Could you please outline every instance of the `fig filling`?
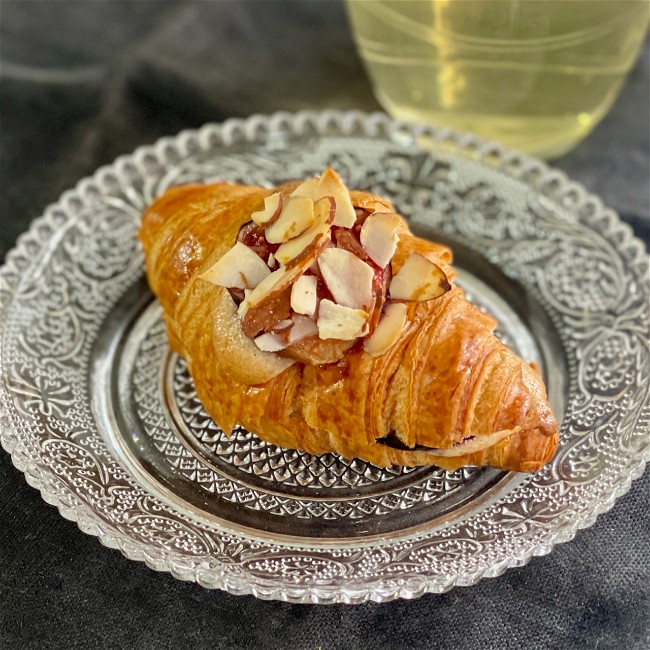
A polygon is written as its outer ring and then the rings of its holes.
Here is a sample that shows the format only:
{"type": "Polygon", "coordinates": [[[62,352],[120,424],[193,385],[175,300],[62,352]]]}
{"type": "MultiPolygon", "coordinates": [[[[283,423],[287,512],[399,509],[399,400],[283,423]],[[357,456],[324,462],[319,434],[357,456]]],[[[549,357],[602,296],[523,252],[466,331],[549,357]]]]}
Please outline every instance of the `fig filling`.
{"type": "Polygon", "coordinates": [[[450,447],[442,448],[435,448],[422,445],[416,445],[409,447],[402,442],[393,431],[386,436],[376,440],[376,442],[397,450],[404,451],[411,451],[427,453],[439,457],[446,457],[450,458],[482,452],[500,443],[507,445],[512,437],[520,433],[522,429],[519,425],[513,428],[494,432],[482,435],[470,435],[465,437],[460,441],[450,447]]]}
{"type": "Polygon", "coordinates": [[[444,273],[436,264],[421,256],[408,260],[393,278],[391,261],[397,247],[400,218],[393,213],[380,212],[354,205],[347,189],[336,173],[329,168],[323,175],[266,197],[264,209],[251,215],[251,220],[240,228],[233,248],[202,275],[204,279],[228,289],[238,309],[244,333],[251,338],[261,350],[290,356],[315,363],[331,362],[359,343],[370,356],[380,356],[395,343],[406,323],[407,311],[404,302],[430,300],[442,295],[450,286],[444,273]]]}
{"type": "Polygon", "coordinates": [[[252,249],[263,261],[267,262],[270,254],[276,252],[280,244],[272,244],[267,241],[263,229],[251,220],[240,228],[237,238],[238,241],[252,249]]]}
{"type": "Polygon", "coordinates": [[[382,444],[397,450],[404,451],[421,451],[434,453],[438,452],[447,451],[450,449],[457,449],[467,444],[476,439],[476,436],[469,436],[460,441],[455,443],[452,448],[437,448],[420,445],[408,446],[401,441],[393,431],[384,437],[376,440],[377,443],[382,444]]]}

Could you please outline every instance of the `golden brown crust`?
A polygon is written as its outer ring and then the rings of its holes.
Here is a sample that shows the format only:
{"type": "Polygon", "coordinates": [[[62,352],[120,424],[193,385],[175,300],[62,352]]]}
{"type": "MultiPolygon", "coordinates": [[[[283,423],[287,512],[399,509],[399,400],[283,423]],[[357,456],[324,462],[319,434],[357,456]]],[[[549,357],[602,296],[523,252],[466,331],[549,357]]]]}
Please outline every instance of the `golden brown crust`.
{"type": "MultiPolygon", "coordinates": [[[[506,470],[535,472],[553,456],[558,443],[558,429],[540,376],[492,335],[497,322],[466,301],[458,286],[437,300],[409,304],[407,324],[398,341],[383,357],[369,357],[360,345],[353,346],[338,362],[316,366],[260,351],[243,332],[230,292],[198,277],[232,246],[240,228],[273,190],[222,183],[209,185],[192,185],[171,189],[145,212],[140,233],[150,285],[162,304],[172,347],[186,358],[201,402],[227,434],[238,422],[271,443],[317,454],[334,451],[346,457],[359,457],[379,465],[435,465],[451,470],[464,465],[489,465],[506,470]],[[485,449],[460,456],[449,456],[468,438],[476,438],[507,429],[513,433],[485,449]],[[435,449],[445,449],[444,455],[436,455],[435,449]]],[[[451,252],[447,247],[413,237],[404,221],[398,250],[392,262],[395,274],[412,251],[419,252],[438,264],[452,280],[451,252]]],[[[387,200],[361,192],[351,192],[354,206],[368,212],[394,210],[387,200]]],[[[296,184],[279,188],[286,193],[296,184]]]]}

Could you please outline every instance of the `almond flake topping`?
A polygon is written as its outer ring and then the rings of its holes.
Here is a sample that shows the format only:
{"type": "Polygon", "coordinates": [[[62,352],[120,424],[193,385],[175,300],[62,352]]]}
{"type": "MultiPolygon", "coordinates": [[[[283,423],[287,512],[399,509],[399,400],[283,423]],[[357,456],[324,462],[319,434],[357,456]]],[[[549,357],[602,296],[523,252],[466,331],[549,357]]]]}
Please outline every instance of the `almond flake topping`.
{"type": "MultiPolygon", "coordinates": [[[[240,236],[249,246],[240,241],[200,277],[208,281],[230,289],[237,300],[245,296],[238,309],[244,333],[252,337],[259,350],[278,353],[310,337],[335,341],[353,341],[364,336],[363,347],[366,353],[374,357],[382,356],[399,341],[408,321],[408,306],[401,301],[425,301],[438,298],[451,288],[446,275],[440,267],[419,253],[412,253],[393,278],[391,271],[391,262],[397,250],[400,232],[407,232],[403,220],[393,212],[373,212],[373,208],[360,210],[352,202],[350,193],[336,172],[328,168],[321,176],[305,180],[290,193],[282,190],[265,197],[264,208],[251,214],[252,221],[242,227],[240,236]]],[[[391,205],[383,202],[380,209],[389,210],[391,205]]]]}

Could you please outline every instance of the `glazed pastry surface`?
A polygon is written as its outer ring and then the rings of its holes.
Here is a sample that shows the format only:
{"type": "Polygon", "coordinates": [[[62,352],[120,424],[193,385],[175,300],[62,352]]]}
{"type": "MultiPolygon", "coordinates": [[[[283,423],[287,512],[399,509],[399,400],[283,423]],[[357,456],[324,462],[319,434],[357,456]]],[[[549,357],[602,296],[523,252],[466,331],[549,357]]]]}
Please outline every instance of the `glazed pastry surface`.
{"type": "MultiPolygon", "coordinates": [[[[392,261],[393,277],[414,250],[444,269],[453,288],[434,300],[408,303],[406,323],[396,343],[382,356],[369,356],[359,342],[350,345],[336,362],[315,364],[313,354],[327,356],[340,341],[312,341],[311,362],[296,361],[296,356],[262,351],[243,332],[237,304],[230,291],[200,277],[234,245],[242,226],[250,221],[252,213],[263,209],[265,198],[277,190],[215,182],[210,185],[188,185],[170,189],[144,212],[140,233],[149,284],[162,305],[171,347],[186,359],[199,398],[216,423],[228,434],[238,422],[267,442],[316,454],[335,452],[349,458],[358,457],[379,465],[434,465],[450,470],[466,465],[488,465],[505,470],[535,472],[552,458],[558,444],[558,428],[539,373],[505,346],[492,333],[498,323],[466,300],[461,289],[453,284],[452,253],[447,247],[412,236],[405,221],[401,223],[399,245],[392,261]]],[[[353,191],[349,193],[355,209],[369,213],[394,211],[387,199],[353,191]]],[[[298,184],[292,184],[279,189],[286,193],[298,184]]]]}

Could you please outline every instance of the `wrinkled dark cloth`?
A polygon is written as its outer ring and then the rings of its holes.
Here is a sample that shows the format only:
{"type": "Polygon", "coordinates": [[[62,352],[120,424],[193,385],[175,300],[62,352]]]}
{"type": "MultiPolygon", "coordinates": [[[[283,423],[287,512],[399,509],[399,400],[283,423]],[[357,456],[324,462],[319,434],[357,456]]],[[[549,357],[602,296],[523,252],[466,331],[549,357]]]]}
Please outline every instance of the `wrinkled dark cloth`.
{"type": "MultiPolygon", "coordinates": [[[[472,587],[410,601],[354,606],[302,606],[233,596],[177,581],[103,547],[44,503],[12,465],[7,454],[0,451],[0,648],[256,648],[345,649],[352,648],[645,649],[650,647],[650,479],[648,471],[595,525],[543,558],[472,587]]],[[[379,110],[354,48],[341,2],[4,2],[1,8],[1,158],[0,241],[2,256],[47,204],[96,168],[159,137],[233,116],[308,108],[379,110]]],[[[613,109],[585,142],[553,164],[603,197],[647,242],[650,230],[648,46],[613,109]]]]}

